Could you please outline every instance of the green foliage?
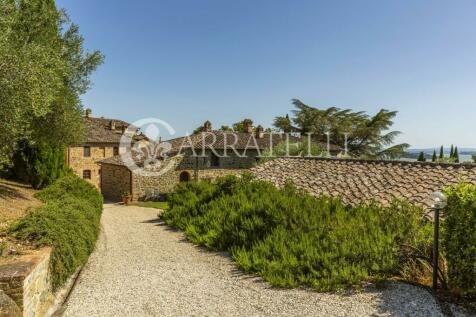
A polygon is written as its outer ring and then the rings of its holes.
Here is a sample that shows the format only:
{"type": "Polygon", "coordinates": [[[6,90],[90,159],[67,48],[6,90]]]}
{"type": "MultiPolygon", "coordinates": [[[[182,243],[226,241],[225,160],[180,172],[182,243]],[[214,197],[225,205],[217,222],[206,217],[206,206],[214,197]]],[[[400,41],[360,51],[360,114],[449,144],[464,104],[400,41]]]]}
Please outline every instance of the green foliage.
{"type": "Polygon", "coordinates": [[[440,149],[440,152],[439,159],[443,159],[444,157],[444,149],[443,144],[440,149]]]}
{"type": "Polygon", "coordinates": [[[461,183],[446,189],[446,194],[448,198],[448,205],[445,211],[445,217],[443,235],[443,241],[448,270],[448,282],[450,287],[459,289],[467,293],[476,294],[476,189],[476,185],[461,183]]]}
{"type": "Polygon", "coordinates": [[[45,203],[12,225],[9,229],[9,233],[15,237],[29,242],[39,246],[52,246],[53,250],[50,264],[52,275],[52,281],[54,289],[60,287],[80,266],[85,264],[95,245],[100,229],[100,219],[103,200],[101,194],[89,183],[73,175],[68,175],[61,178],[48,187],[37,193],[36,197],[45,203]]]}
{"type": "Polygon", "coordinates": [[[12,173],[16,178],[30,183],[35,188],[42,188],[49,185],[62,176],[65,172],[65,147],[61,145],[53,146],[48,143],[41,143],[34,146],[30,145],[27,140],[22,140],[18,148],[13,157],[13,164],[12,173]]]}
{"type": "Polygon", "coordinates": [[[90,85],[89,76],[102,61],[103,57],[99,52],[88,53],[84,51],[83,39],[78,32],[78,27],[70,23],[64,12],[57,9],[54,0],[0,0],[0,105],[0,131],[0,168],[11,165],[11,156],[17,147],[19,139],[26,139],[32,144],[49,142],[53,145],[65,145],[80,141],[83,135],[80,97],[90,85]],[[45,122],[49,127],[45,129],[45,122]]]}
{"type": "Polygon", "coordinates": [[[454,150],[453,156],[452,157],[455,163],[459,163],[459,158],[458,147],[456,146],[454,150]]]}
{"type": "Polygon", "coordinates": [[[312,133],[316,141],[326,143],[327,137],[326,132],[330,132],[331,141],[335,144],[343,145],[345,141],[345,135],[348,135],[347,143],[350,155],[357,157],[368,158],[391,159],[398,158],[404,155],[406,149],[410,146],[406,144],[391,145],[400,132],[396,131],[388,131],[393,124],[393,119],[398,112],[383,109],[373,116],[370,116],[363,112],[354,112],[349,109],[341,109],[334,107],[323,109],[319,109],[311,107],[301,102],[300,100],[294,99],[293,103],[296,108],[293,112],[295,117],[290,120],[289,116],[281,117],[276,117],[274,123],[275,127],[286,132],[299,132],[302,134],[312,133]]]}
{"type": "Polygon", "coordinates": [[[341,200],[324,197],[317,198],[301,191],[288,182],[281,190],[266,182],[253,180],[249,175],[242,178],[230,176],[218,180],[216,184],[205,182],[191,182],[178,185],[175,193],[170,196],[170,209],[161,215],[166,223],[184,231],[191,241],[215,250],[228,250],[241,268],[247,272],[256,272],[271,284],[286,287],[308,285],[320,291],[334,290],[357,284],[364,280],[378,279],[398,273],[405,259],[400,252],[400,244],[418,247],[428,243],[432,228],[422,217],[422,210],[401,202],[394,202],[390,207],[384,208],[376,204],[348,207],[341,200]]]}
{"type": "Polygon", "coordinates": [[[437,159],[436,150],[434,150],[432,158],[432,162],[437,162],[437,159]]]}
{"type": "Polygon", "coordinates": [[[420,152],[419,157],[418,155],[417,161],[421,162],[425,162],[426,160],[426,156],[424,152],[420,152]]]}

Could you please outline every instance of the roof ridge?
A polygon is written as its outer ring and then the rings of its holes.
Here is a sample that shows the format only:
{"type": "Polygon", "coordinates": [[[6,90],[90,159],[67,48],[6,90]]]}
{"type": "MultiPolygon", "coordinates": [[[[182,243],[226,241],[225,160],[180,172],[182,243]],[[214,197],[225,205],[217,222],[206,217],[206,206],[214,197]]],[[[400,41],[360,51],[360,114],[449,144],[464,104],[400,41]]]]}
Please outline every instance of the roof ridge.
{"type": "Polygon", "coordinates": [[[281,157],[278,157],[278,159],[303,159],[310,160],[333,161],[340,161],[358,163],[376,163],[393,164],[406,165],[423,166],[427,166],[438,167],[436,166],[445,167],[462,167],[470,169],[476,168],[476,164],[472,163],[459,163],[437,162],[426,162],[414,161],[392,160],[366,159],[341,158],[333,157],[310,157],[285,156],[281,157]]]}

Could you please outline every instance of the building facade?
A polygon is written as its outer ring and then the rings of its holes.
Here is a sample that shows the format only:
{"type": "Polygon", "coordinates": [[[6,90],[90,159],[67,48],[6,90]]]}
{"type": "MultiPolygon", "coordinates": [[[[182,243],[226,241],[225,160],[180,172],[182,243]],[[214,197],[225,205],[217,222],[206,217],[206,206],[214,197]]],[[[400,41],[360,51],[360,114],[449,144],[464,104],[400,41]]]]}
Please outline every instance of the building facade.
{"type": "Polygon", "coordinates": [[[98,163],[99,161],[118,155],[120,150],[120,140],[124,131],[130,124],[121,120],[102,118],[98,118],[92,117],[91,109],[87,109],[85,113],[84,122],[86,130],[85,143],[69,146],[67,150],[66,157],[67,166],[71,168],[76,175],[86,180],[99,189],[101,188],[102,175],[101,167],[98,163]]]}

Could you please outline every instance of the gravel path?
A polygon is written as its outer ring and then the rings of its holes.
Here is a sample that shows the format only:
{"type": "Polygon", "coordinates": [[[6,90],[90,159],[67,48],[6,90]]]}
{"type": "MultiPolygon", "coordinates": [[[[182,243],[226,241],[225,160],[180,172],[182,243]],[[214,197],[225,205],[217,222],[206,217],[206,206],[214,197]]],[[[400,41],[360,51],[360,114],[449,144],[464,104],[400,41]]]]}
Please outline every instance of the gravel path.
{"type": "Polygon", "coordinates": [[[64,316],[263,316],[441,316],[441,312],[428,292],[419,288],[399,283],[392,283],[385,290],[368,289],[363,292],[350,295],[322,294],[306,290],[287,290],[273,288],[259,279],[240,273],[226,255],[206,251],[185,241],[182,234],[174,231],[157,220],[157,209],[105,204],[102,220],[103,230],[96,249],[82,273],[66,305],[64,316]]]}

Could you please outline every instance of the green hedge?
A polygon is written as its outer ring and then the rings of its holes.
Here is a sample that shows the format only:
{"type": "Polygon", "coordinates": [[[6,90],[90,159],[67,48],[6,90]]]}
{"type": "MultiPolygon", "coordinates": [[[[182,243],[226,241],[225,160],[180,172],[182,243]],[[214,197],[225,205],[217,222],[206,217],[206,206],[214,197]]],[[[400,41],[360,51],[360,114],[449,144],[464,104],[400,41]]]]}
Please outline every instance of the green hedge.
{"type": "Polygon", "coordinates": [[[81,265],[85,264],[95,245],[100,229],[100,219],[103,200],[101,194],[89,183],[73,175],[69,175],[59,179],[48,187],[37,193],[36,197],[45,203],[14,224],[9,229],[9,233],[19,239],[25,240],[38,246],[53,246],[51,261],[52,281],[54,290],[60,287],[81,265]]]}
{"type": "Polygon", "coordinates": [[[170,209],[161,215],[166,223],[184,231],[191,241],[215,250],[228,250],[241,268],[247,272],[255,272],[274,285],[285,287],[307,285],[321,291],[335,290],[367,280],[378,279],[397,274],[405,261],[400,252],[400,245],[427,246],[431,239],[431,224],[422,219],[422,210],[401,202],[394,202],[391,207],[384,208],[376,204],[358,206],[353,208],[345,205],[341,200],[324,197],[317,198],[300,191],[288,183],[282,190],[266,182],[252,180],[250,176],[239,178],[231,176],[219,180],[216,184],[205,182],[180,184],[169,199],[170,209]]]}
{"type": "Polygon", "coordinates": [[[452,288],[459,289],[464,292],[472,294],[476,294],[476,185],[461,183],[460,184],[450,187],[445,191],[448,197],[448,206],[445,211],[445,219],[443,223],[443,238],[444,250],[447,263],[448,284],[452,288]]]}

